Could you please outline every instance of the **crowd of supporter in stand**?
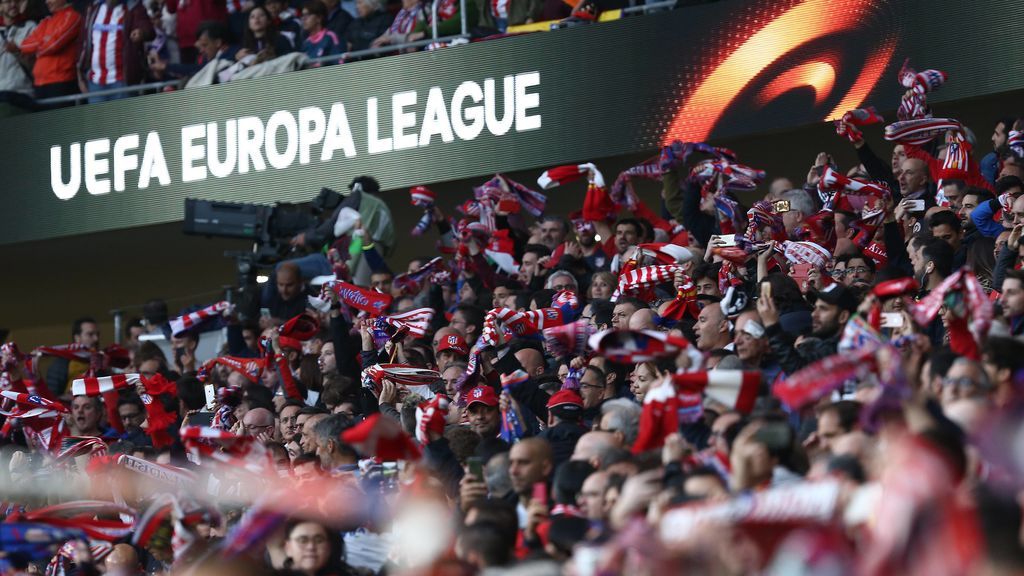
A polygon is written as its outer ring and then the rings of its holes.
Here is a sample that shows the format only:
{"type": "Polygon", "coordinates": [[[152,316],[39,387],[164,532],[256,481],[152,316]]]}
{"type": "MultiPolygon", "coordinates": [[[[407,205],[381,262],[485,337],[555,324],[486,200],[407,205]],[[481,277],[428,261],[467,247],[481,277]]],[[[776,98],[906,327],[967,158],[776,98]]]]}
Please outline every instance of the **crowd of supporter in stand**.
{"type": "MultiPolygon", "coordinates": [[[[302,53],[311,59],[432,38],[431,3],[417,0],[267,0],[44,0],[5,0],[0,7],[0,91],[24,94],[39,99],[109,90],[143,83],[188,78],[213,61],[227,61],[242,67],[264,63],[289,54],[302,53]]],[[[471,0],[466,3],[468,31],[474,39],[503,34],[509,26],[569,17],[571,8],[560,0],[517,0],[483,3],[471,0]]],[[[438,37],[446,37],[462,33],[461,1],[438,0],[438,37]]],[[[88,98],[92,102],[128,97],[129,91],[88,98]]]]}
{"type": "Polygon", "coordinates": [[[403,263],[390,258],[399,240],[405,242],[373,177],[354,179],[319,225],[290,240],[308,255],[280,262],[252,309],[219,303],[169,316],[166,304],[154,299],[128,328],[123,346],[106,346],[93,317],[74,322],[71,345],[19,350],[13,342],[3,345],[4,477],[1,482],[0,564],[13,573],[49,563],[52,573],[348,574],[358,573],[713,574],[1014,574],[1024,570],[1020,445],[1024,387],[1024,161],[1019,118],[999,119],[988,143],[955,122],[917,113],[887,127],[891,158],[885,161],[861,137],[878,115],[868,108],[847,114],[836,126],[860,158],[857,166],[837,167],[827,152],[817,156],[804,178],[766,177],[723,148],[677,142],[609,184],[594,164],[553,167],[533,187],[496,175],[451,214],[442,211],[428,187],[413,188],[410,199],[425,211],[411,238],[438,251],[403,263]],[[581,195],[586,181],[583,209],[570,215],[549,214],[540,188],[581,195]],[[214,358],[198,358],[199,343],[226,332],[226,344],[214,358]],[[634,188],[661,184],[661,206],[641,203],[634,188]],[[736,199],[739,189],[758,200],[746,211],[736,199]],[[153,335],[170,340],[171,358],[154,343],[153,335]]]}

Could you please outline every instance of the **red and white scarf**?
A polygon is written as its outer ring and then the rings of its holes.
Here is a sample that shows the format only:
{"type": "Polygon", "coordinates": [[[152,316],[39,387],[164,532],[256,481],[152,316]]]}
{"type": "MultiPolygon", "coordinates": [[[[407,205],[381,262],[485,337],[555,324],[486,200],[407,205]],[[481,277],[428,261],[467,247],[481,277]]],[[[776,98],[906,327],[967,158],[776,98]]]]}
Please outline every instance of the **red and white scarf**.
{"type": "Polygon", "coordinates": [[[396,329],[408,328],[409,334],[417,338],[421,338],[425,336],[435,313],[434,309],[430,308],[420,308],[401,313],[382,316],[385,322],[396,329]]]}
{"type": "Polygon", "coordinates": [[[171,320],[169,321],[172,335],[176,336],[210,319],[218,316],[231,309],[232,305],[226,301],[220,301],[202,309],[171,320]]]}

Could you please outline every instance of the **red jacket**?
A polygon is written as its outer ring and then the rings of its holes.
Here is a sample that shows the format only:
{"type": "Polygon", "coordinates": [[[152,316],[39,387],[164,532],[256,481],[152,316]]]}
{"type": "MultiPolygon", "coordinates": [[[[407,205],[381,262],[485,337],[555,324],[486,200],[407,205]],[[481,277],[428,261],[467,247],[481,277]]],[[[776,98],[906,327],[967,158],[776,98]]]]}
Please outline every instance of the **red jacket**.
{"type": "Polygon", "coordinates": [[[194,46],[197,32],[201,22],[212,21],[226,22],[228,17],[225,0],[167,0],[166,6],[169,12],[177,14],[177,35],[180,48],[190,48],[194,46]]]}
{"type": "Polygon", "coordinates": [[[20,47],[22,52],[37,55],[33,69],[34,86],[42,86],[48,84],[77,81],[77,76],[75,68],[81,30],[81,17],[70,4],[43,20],[24,41],[20,47]]]}
{"type": "MultiPolygon", "coordinates": [[[[125,4],[124,31],[125,36],[122,49],[122,72],[125,82],[129,85],[142,83],[145,76],[145,55],[143,42],[151,41],[156,35],[150,18],[141,0],[128,0],[125,4]],[[142,42],[135,43],[130,40],[130,34],[133,29],[139,29],[142,34],[142,42]]],[[[84,23],[82,35],[82,49],[79,54],[78,69],[82,78],[88,78],[89,73],[92,63],[93,36],[91,32],[100,4],[105,0],[100,0],[90,4],[84,23]]]]}

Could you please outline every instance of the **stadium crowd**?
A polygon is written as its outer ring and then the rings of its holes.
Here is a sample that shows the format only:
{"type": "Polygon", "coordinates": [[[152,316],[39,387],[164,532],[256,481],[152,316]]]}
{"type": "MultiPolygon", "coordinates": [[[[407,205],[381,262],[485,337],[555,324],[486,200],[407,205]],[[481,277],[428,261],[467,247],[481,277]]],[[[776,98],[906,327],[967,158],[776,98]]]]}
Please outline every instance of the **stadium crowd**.
{"type": "MultiPolygon", "coordinates": [[[[6,0],[0,6],[0,91],[42,99],[120,89],[149,82],[190,79],[206,68],[211,75],[201,83],[226,82],[248,68],[251,75],[262,64],[261,75],[321,64],[307,61],[339,54],[339,61],[353,59],[344,54],[431,38],[432,3],[419,0],[265,0],[6,0]]],[[[509,26],[568,18],[581,22],[595,20],[597,12],[589,1],[575,12],[561,0],[505,0],[485,3],[467,0],[466,31],[472,40],[503,36],[509,26]]],[[[438,0],[438,34],[441,39],[463,33],[460,0],[438,0]]],[[[89,96],[89,103],[129,97],[131,90],[89,96]]],[[[446,44],[437,41],[425,47],[430,50],[446,44]]]]}
{"type": "Polygon", "coordinates": [[[860,164],[841,168],[823,151],[795,181],[743,165],[730,149],[677,141],[609,183],[593,163],[553,167],[528,186],[499,175],[481,184],[454,214],[443,214],[428,186],[412,188],[409,200],[424,213],[411,235],[419,244],[436,237],[438,252],[400,263],[390,258],[401,237],[375,179],[356,177],[319,225],[290,239],[308,255],[279,262],[255,309],[209,301],[171,317],[163,301],[150,302],[121,345],[105,346],[95,318],[74,321],[71,343],[20,351],[12,341],[3,345],[4,478],[0,483],[0,565],[10,573],[87,574],[475,574],[1016,574],[1024,570],[1022,531],[1024,332],[1024,150],[1020,119],[1008,116],[995,124],[990,148],[954,119],[931,117],[926,98],[946,80],[940,71],[902,69],[898,120],[885,126],[888,160],[865,143],[863,132],[886,123],[872,107],[852,111],[836,122],[836,146],[854,146],[860,164]],[[571,215],[550,214],[543,190],[586,182],[583,208],[571,215]],[[661,206],[646,206],[635,193],[642,182],[661,183],[661,206]],[[226,344],[212,358],[199,358],[200,342],[226,333],[226,344]],[[170,356],[153,342],[168,339],[170,356]]]}

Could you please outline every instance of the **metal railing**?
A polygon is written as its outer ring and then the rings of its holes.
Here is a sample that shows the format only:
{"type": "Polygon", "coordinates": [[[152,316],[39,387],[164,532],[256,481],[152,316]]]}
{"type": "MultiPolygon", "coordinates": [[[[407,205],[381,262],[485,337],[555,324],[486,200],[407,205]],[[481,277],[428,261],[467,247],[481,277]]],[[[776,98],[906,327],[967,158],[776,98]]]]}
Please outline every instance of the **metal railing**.
{"type": "MultiPolygon", "coordinates": [[[[356,60],[364,57],[395,53],[414,48],[418,48],[438,42],[450,42],[456,40],[469,38],[467,26],[466,0],[460,0],[460,12],[461,34],[438,38],[438,8],[441,2],[437,0],[432,3],[431,11],[432,23],[432,38],[367,49],[310,59],[305,67],[317,64],[334,63],[345,60],[356,60]]],[[[188,79],[176,79],[103,90],[87,93],[62,96],[36,100],[37,104],[42,108],[58,106],[70,103],[76,105],[87,102],[89,98],[125,94],[131,95],[161,91],[169,87],[179,88],[185,84],[188,79]]],[[[621,12],[623,16],[646,14],[663,10],[669,10],[678,6],[678,0],[665,0],[648,4],[623,8],[621,12]]]]}
{"type": "Polygon", "coordinates": [[[344,60],[355,60],[363,57],[398,52],[406,49],[422,47],[437,42],[449,42],[457,39],[468,38],[467,34],[457,35],[439,38],[428,38],[417,41],[347,52],[339,54],[324,56],[308,60],[306,66],[308,67],[315,64],[328,63],[335,63],[344,60]]]}
{"type": "Polygon", "coordinates": [[[678,0],[667,0],[665,1],[655,2],[642,5],[632,6],[621,9],[622,16],[628,16],[644,14],[666,10],[670,10],[678,6],[678,0]]]}
{"type": "Polygon", "coordinates": [[[177,87],[185,82],[181,79],[172,80],[135,85],[118,88],[102,90],[86,93],[55,97],[37,100],[36,103],[44,107],[59,105],[70,103],[78,104],[79,102],[86,101],[92,97],[108,96],[124,94],[133,94],[151,91],[159,91],[171,86],[177,87]]]}

